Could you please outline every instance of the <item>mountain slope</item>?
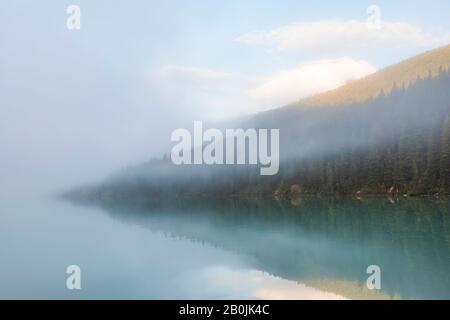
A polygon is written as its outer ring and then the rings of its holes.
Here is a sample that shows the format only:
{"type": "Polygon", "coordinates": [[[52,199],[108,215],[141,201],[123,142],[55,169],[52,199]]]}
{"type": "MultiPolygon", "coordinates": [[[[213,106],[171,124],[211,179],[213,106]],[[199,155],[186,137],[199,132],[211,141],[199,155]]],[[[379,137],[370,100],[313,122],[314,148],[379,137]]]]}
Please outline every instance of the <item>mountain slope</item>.
{"type": "Polygon", "coordinates": [[[317,106],[347,104],[357,102],[361,102],[370,98],[378,96],[382,89],[386,94],[391,91],[394,85],[407,87],[416,81],[418,77],[423,78],[430,76],[428,75],[436,76],[441,69],[446,69],[450,67],[450,44],[421,54],[380,70],[377,72],[361,79],[349,83],[336,89],[332,90],[307,98],[301,100],[292,104],[292,106],[317,106]]]}
{"type": "Polygon", "coordinates": [[[74,193],[76,198],[83,197],[95,198],[100,195],[116,198],[189,196],[206,195],[222,197],[232,196],[290,198],[294,201],[298,194],[323,195],[373,194],[406,195],[450,195],[450,68],[446,68],[450,60],[450,45],[421,55],[380,71],[371,76],[335,90],[303,101],[301,105],[314,102],[326,108],[304,108],[293,106],[268,111],[244,119],[234,124],[234,128],[278,128],[280,133],[279,172],[273,176],[261,176],[257,165],[222,166],[190,165],[176,166],[166,157],[118,172],[102,184],[89,189],[81,189],[74,193]],[[386,92],[371,99],[366,98],[381,89],[386,92]],[[406,84],[389,89],[394,82],[406,84]],[[339,105],[330,109],[329,105],[339,105]],[[364,101],[355,102],[357,98],[364,101]]]}

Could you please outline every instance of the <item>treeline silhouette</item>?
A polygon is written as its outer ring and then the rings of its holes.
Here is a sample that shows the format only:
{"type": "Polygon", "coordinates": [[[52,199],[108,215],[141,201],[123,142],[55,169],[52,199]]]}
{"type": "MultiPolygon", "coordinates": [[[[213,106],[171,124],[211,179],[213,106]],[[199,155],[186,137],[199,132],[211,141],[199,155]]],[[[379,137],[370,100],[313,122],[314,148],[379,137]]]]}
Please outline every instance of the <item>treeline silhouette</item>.
{"type": "Polygon", "coordinates": [[[137,166],[120,171],[99,186],[73,191],[72,196],[94,197],[103,196],[110,197],[188,195],[268,197],[292,198],[299,194],[329,195],[344,194],[377,194],[388,193],[392,196],[403,195],[450,195],[450,71],[441,69],[437,76],[420,77],[410,86],[397,85],[387,94],[382,93],[362,103],[351,103],[346,105],[309,107],[296,105],[266,112],[242,120],[234,125],[238,128],[280,128],[280,172],[273,176],[261,176],[258,165],[173,165],[168,156],[137,166]]]}
{"type": "Polygon", "coordinates": [[[322,156],[314,155],[285,163],[282,184],[285,188],[296,183],[302,189],[310,193],[350,193],[354,192],[379,193],[388,192],[392,194],[400,193],[423,194],[450,193],[450,71],[441,70],[437,77],[430,76],[424,79],[419,79],[412,85],[407,88],[395,85],[389,96],[381,92],[379,96],[359,104],[338,107],[325,111],[330,113],[324,124],[325,132],[339,149],[333,148],[322,156]]]}

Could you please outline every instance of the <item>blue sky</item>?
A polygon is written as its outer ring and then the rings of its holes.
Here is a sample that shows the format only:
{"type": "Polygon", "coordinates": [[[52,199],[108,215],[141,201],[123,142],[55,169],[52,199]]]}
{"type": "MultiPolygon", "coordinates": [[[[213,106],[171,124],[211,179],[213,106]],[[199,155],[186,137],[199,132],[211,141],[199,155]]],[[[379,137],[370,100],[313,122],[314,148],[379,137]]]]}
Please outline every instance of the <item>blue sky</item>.
{"type": "MultiPolygon", "coordinates": [[[[366,8],[374,3],[380,7],[383,20],[407,23],[431,32],[436,29],[450,30],[450,22],[445,12],[449,12],[450,6],[449,1],[338,1],[250,1],[246,0],[216,1],[201,1],[121,1],[113,4],[109,1],[78,1],[83,11],[83,35],[84,45],[91,46],[95,43],[104,44],[106,48],[114,47],[120,53],[126,49],[139,63],[159,63],[183,65],[193,65],[237,71],[258,72],[263,73],[268,69],[274,70],[278,67],[300,62],[305,59],[317,58],[317,52],[311,53],[306,51],[282,55],[282,59],[276,59],[257,48],[242,45],[234,40],[241,34],[257,30],[271,30],[278,27],[296,23],[329,20],[367,20],[366,8]]],[[[348,51],[344,53],[369,59],[378,66],[388,65],[407,55],[415,54],[423,49],[410,47],[403,50],[392,50],[380,47],[384,52],[365,51],[361,52],[348,51]]],[[[52,18],[56,24],[60,16],[55,14],[52,18]]],[[[65,34],[67,30],[60,30],[65,34]]],[[[111,55],[111,50],[106,55],[111,55]]]]}
{"type": "Polygon", "coordinates": [[[165,152],[172,129],[196,120],[219,119],[273,108],[321,91],[329,89],[421,52],[450,42],[450,1],[281,1],[245,0],[211,1],[109,1],[105,0],[41,1],[3,0],[0,5],[0,146],[5,155],[0,161],[0,173],[21,172],[24,177],[35,172],[36,163],[41,165],[41,172],[72,172],[77,179],[95,178],[120,166],[141,161],[165,152]],[[380,6],[382,30],[366,30],[367,8],[373,4],[380,6]],[[79,5],[81,10],[81,30],[68,30],[66,7],[72,4],[79,5]]]}

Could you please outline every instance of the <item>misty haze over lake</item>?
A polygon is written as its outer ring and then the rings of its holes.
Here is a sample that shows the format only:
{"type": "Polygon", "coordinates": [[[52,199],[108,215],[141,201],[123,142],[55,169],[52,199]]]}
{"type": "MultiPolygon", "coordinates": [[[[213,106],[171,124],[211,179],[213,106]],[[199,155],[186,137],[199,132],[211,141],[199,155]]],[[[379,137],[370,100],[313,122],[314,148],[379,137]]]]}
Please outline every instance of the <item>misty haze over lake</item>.
{"type": "Polygon", "coordinates": [[[450,12],[449,1],[380,2],[381,29],[367,29],[373,15],[366,5],[348,1],[325,5],[295,0],[276,1],[232,0],[218,4],[207,1],[138,1],[132,4],[79,0],[81,29],[68,29],[68,2],[3,0],[0,5],[0,299],[450,299],[450,90],[450,20],[441,12],[450,12]],[[272,176],[262,176],[257,165],[175,165],[170,158],[173,130],[193,127],[194,121],[203,121],[205,128],[277,129],[280,134],[280,170],[272,176]],[[81,290],[67,290],[67,269],[71,264],[81,267],[81,290]],[[381,267],[381,290],[369,290],[366,285],[368,265],[381,267]]]}

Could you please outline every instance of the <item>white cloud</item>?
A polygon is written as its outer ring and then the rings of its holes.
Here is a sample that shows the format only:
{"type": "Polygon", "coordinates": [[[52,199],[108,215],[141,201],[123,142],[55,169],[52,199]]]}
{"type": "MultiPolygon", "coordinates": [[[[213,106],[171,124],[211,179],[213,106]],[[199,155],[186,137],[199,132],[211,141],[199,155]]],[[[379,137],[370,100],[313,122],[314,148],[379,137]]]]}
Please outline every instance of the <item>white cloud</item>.
{"type": "Polygon", "coordinates": [[[344,58],[332,60],[319,60],[306,63],[263,77],[256,78],[245,75],[208,69],[179,66],[166,66],[153,74],[153,85],[157,88],[156,92],[165,100],[167,104],[190,116],[202,119],[214,119],[257,112],[272,108],[279,107],[317,93],[335,88],[351,80],[360,78],[376,71],[375,67],[365,61],[344,58]]]}
{"type": "Polygon", "coordinates": [[[225,117],[254,112],[258,110],[251,97],[244,95],[244,90],[258,83],[258,79],[235,73],[226,72],[204,68],[180,66],[166,66],[152,73],[151,84],[156,89],[157,94],[162,97],[166,104],[175,109],[185,117],[189,118],[206,119],[219,119],[225,117]]]}
{"type": "Polygon", "coordinates": [[[362,60],[345,59],[327,60],[320,60],[302,64],[294,68],[282,71],[267,78],[264,82],[257,86],[250,88],[247,92],[261,107],[266,108],[281,106],[295,101],[301,98],[325,91],[333,89],[350,81],[363,77],[376,71],[376,68],[367,62],[362,60]]]}
{"type": "Polygon", "coordinates": [[[250,32],[239,36],[236,40],[247,44],[256,45],[264,45],[279,51],[289,50],[306,51],[322,51],[334,52],[342,50],[377,46],[383,45],[429,47],[438,46],[450,42],[450,33],[433,34],[410,24],[397,22],[381,22],[379,29],[371,27],[366,21],[348,20],[350,21],[328,20],[314,22],[300,23],[279,27],[267,32],[263,31],[250,32]]]}
{"type": "Polygon", "coordinates": [[[189,67],[179,66],[175,66],[167,66],[163,67],[160,71],[162,76],[176,77],[187,80],[194,80],[198,82],[209,81],[214,81],[225,80],[230,78],[231,74],[229,73],[202,68],[189,67]]]}
{"type": "MultiPolygon", "coordinates": [[[[286,105],[302,98],[339,87],[349,81],[363,77],[376,71],[375,67],[366,61],[347,58],[310,61],[263,77],[254,77],[237,73],[185,66],[167,66],[160,69],[154,78],[159,94],[164,96],[166,101],[188,116],[197,114],[207,118],[219,118],[257,112],[286,105]]],[[[345,21],[331,20],[301,23],[278,27],[268,32],[260,31],[247,33],[238,37],[237,41],[253,45],[261,45],[277,51],[295,51],[331,53],[336,56],[355,49],[371,49],[381,46],[394,47],[398,46],[428,48],[450,42],[450,34],[442,32],[431,33],[407,23],[381,21],[378,29],[366,21],[351,20],[345,21]]]]}

